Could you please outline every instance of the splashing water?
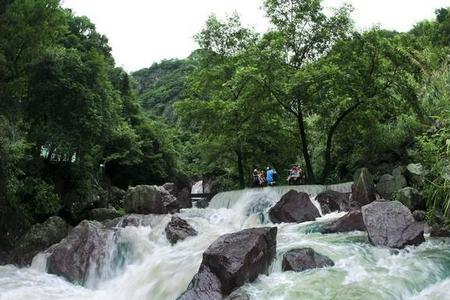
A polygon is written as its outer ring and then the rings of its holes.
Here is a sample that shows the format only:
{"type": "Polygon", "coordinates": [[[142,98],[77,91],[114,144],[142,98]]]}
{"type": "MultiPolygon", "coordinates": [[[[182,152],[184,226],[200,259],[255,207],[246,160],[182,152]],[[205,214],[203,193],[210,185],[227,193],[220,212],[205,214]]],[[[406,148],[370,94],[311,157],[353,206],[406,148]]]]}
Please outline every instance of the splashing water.
{"type": "MultiPolygon", "coordinates": [[[[20,269],[10,266],[0,266],[0,300],[60,300],[64,299],[121,300],[175,300],[186,288],[199,266],[205,249],[220,235],[250,227],[265,226],[270,222],[266,211],[287,191],[292,188],[314,195],[328,188],[348,193],[349,184],[328,187],[316,186],[282,187],[243,190],[218,194],[207,209],[189,209],[181,211],[180,216],[188,221],[200,234],[195,237],[191,237],[172,246],[166,239],[164,229],[171,216],[149,216],[150,221],[139,227],[118,228],[114,238],[109,239],[110,257],[99,269],[100,273],[92,272],[85,287],[71,284],[59,277],[45,273],[46,255],[40,254],[34,258],[32,267],[20,269]]],[[[322,224],[343,215],[342,213],[332,213],[314,221],[300,224],[278,224],[277,257],[271,267],[269,274],[260,276],[255,282],[244,286],[244,290],[254,299],[286,300],[297,299],[313,300],[334,299],[346,300],[350,299],[437,300],[450,299],[450,240],[440,239],[429,239],[422,245],[405,249],[395,253],[387,249],[373,247],[368,243],[366,234],[361,232],[323,235],[319,232],[322,224]],[[335,266],[298,273],[292,272],[281,272],[281,262],[283,253],[295,247],[310,247],[335,261],[335,266]]]]}

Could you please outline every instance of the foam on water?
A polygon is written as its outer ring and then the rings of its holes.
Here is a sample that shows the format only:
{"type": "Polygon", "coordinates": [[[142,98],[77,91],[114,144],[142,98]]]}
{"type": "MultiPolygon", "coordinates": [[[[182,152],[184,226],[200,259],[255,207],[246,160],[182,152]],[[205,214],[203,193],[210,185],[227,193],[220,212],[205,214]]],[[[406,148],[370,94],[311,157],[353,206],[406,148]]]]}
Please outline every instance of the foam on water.
{"type": "MultiPolygon", "coordinates": [[[[56,276],[45,273],[46,255],[40,254],[34,258],[32,267],[20,269],[10,266],[0,267],[0,300],[73,300],[89,299],[96,300],[175,300],[186,288],[193,275],[197,272],[204,250],[220,235],[238,230],[270,224],[266,211],[291,187],[252,189],[218,194],[207,209],[186,209],[179,214],[199,232],[198,236],[189,238],[172,246],[165,237],[164,229],[171,216],[150,216],[151,223],[145,226],[120,228],[109,242],[110,258],[100,268],[100,273],[92,272],[85,287],[73,285],[56,276]]],[[[361,232],[322,235],[320,231],[322,224],[339,217],[344,213],[331,213],[314,221],[300,224],[278,224],[277,255],[268,275],[260,276],[257,281],[244,287],[252,299],[282,299],[286,300],[297,299],[313,300],[332,299],[342,299],[433,300],[450,299],[450,240],[429,239],[418,247],[410,247],[395,253],[387,249],[373,247],[368,243],[366,234],[361,232]],[[296,247],[310,247],[320,253],[329,256],[336,266],[299,273],[280,271],[283,252],[296,247]]],[[[326,188],[319,186],[298,187],[314,195],[326,188]]],[[[345,192],[348,186],[334,187],[345,192]]]]}

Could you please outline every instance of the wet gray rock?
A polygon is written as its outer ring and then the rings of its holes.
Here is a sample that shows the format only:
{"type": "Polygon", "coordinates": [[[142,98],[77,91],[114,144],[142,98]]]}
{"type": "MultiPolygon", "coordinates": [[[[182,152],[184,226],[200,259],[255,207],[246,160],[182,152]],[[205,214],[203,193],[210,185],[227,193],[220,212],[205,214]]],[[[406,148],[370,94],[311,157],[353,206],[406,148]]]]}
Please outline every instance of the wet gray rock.
{"type": "Polygon", "coordinates": [[[395,194],[395,200],[399,201],[400,202],[404,205],[408,207],[411,211],[418,210],[424,210],[426,207],[425,202],[421,194],[417,189],[410,187],[405,187],[405,188],[398,190],[395,194]]]}
{"type": "Polygon", "coordinates": [[[233,292],[227,297],[223,300],[250,300],[250,298],[248,294],[241,289],[238,289],[233,292]]]}
{"type": "Polygon", "coordinates": [[[397,191],[407,186],[407,182],[405,177],[402,174],[394,176],[389,174],[386,174],[381,176],[376,186],[376,190],[379,195],[384,199],[387,199],[392,200],[392,195],[397,191]]]}
{"type": "Polygon", "coordinates": [[[294,249],[290,250],[283,255],[282,268],[283,271],[290,271],[301,272],[309,269],[320,268],[331,266],[334,266],[334,262],[327,257],[316,252],[310,248],[303,248],[299,249],[294,249]]]}
{"type": "Polygon", "coordinates": [[[362,231],[366,231],[361,211],[357,210],[350,212],[344,216],[331,223],[324,226],[322,233],[336,233],[341,232],[362,231]]]}
{"type": "Polygon", "coordinates": [[[314,221],[318,217],[320,217],[320,214],[318,210],[311,201],[308,194],[292,190],[287,193],[281,197],[280,201],[275,204],[269,211],[269,217],[273,223],[280,223],[284,222],[289,223],[299,223],[309,221],[314,221]]]}
{"type": "Polygon", "coordinates": [[[348,211],[357,208],[357,204],[351,202],[348,194],[342,193],[335,191],[331,190],[327,190],[317,195],[316,199],[319,203],[321,207],[322,214],[327,214],[336,211],[348,211]]]}
{"type": "Polygon", "coordinates": [[[141,186],[131,187],[127,192],[127,193],[124,205],[127,213],[148,214],[164,214],[176,212],[178,210],[176,198],[172,195],[165,189],[162,187],[155,186],[139,185],[141,186]]]}
{"type": "Polygon", "coordinates": [[[361,206],[368,204],[375,201],[376,197],[375,192],[375,188],[372,175],[370,173],[367,168],[363,168],[355,175],[355,179],[354,183],[352,187],[352,201],[357,203],[361,206]]]}
{"type": "Polygon", "coordinates": [[[49,247],[56,243],[60,242],[63,238],[67,236],[69,230],[69,226],[62,218],[55,216],[48,218],[44,223],[33,225],[29,231],[21,238],[17,247],[12,252],[12,262],[19,266],[26,266],[31,264],[34,256],[40,252],[44,251],[49,247]]]}
{"type": "Polygon", "coordinates": [[[114,219],[120,217],[121,217],[122,214],[118,211],[113,208],[95,208],[97,209],[93,209],[88,212],[88,218],[89,220],[93,220],[101,222],[107,220],[114,219]]]}
{"type": "Polygon", "coordinates": [[[176,243],[180,240],[183,240],[190,236],[196,236],[197,232],[188,222],[181,218],[177,216],[173,216],[171,220],[167,225],[165,229],[166,236],[169,241],[172,245],[176,243]]]}
{"type": "Polygon", "coordinates": [[[254,281],[259,275],[267,273],[276,253],[276,241],[277,227],[266,227],[264,228],[257,228],[247,229],[234,233],[223,235],[210,245],[203,255],[203,259],[198,273],[195,275],[188,288],[178,299],[186,300],[201,299],[221,299],[227,296],[245,283],[254,281]]]}
{"type": "Polygon", "coordinates": [[[220,280],[211,270],[208,266],[202,263],[197,274],[193,278],[190,283],[187,289],[177,300],[223,300],[222,289],[222,284],[220,280]]]}
{"type": "Polygon", "coordinates": [[[113,235],[113,230],[107,228],[97,221],[82,221],[79,225],[72,230],[66,238],[49,248],[46,252],[48,255],[47,264],[48,272],[65,278],[72,283],[81,284],[85,283],[90,272],[99,272],[98,268],[102,265],[102,260],[107,256],[108,248],[107,249],[108,241],[113,235]]]}
{"type": "Polygon", "coordinates": [[[393,201],[381,202],[377,201],[362,207],[362,212],[364,223],[368,233],[369,239],[371,243],[377,246],[382,246],[401,249],[408,245],[418,245],[424,241],[424,223],[416,222],[413,217],[409,209],[398,201],[393,201]]]}

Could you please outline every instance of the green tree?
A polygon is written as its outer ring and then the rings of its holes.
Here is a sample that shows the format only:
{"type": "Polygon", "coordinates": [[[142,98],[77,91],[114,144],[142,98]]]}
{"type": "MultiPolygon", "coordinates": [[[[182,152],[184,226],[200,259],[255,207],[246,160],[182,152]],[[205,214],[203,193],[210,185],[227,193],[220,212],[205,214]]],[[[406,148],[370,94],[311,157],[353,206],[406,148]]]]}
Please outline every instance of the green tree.
{"type": "Polygon", "coordinates": [[[315,177],[309,146],[309,142],[305,120],[305,114],[310,101],[303,92],[308,82],[299,82],[307,66],[320,58],[329,52],[334,44],[348,35],[352,27],[352,23],[349,16],[350,7],[344,6],[335,11],[331,16],[327,16],[323,10],[321,0],[266,0],[264,4],[267,14],[275,29],[263,37],[262,48],[262,56],[264,60],[261,67],[264,83],[276,101],[295,118],[298,128],[298,135],[301,142],[300,152],[303,156],[309,181],[314,183],[315,177]]]}

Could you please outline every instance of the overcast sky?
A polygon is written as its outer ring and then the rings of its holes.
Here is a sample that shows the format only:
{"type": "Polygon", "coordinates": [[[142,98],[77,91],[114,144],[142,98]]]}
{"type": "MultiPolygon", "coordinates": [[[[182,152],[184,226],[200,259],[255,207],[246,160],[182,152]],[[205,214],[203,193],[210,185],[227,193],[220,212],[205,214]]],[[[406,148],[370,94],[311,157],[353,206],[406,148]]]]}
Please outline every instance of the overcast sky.
{"type": "MultiPolygon", "coordinates": [[[[236,11],[241,15],[244,24],[253,26],[257,31],[262,32],[267,28],[267,22],[261,9],[262,0],[113,0],[63,0],[63,6],[72,9],[76,15],[86,15],[97,25],[97,30],[107,36],[113,49],[113,54],[118,65],[123,67],[128,71],[132,71],[149,66],[154,62],[171,58],[184,58],[197,47],[192,37],[199,32],[208,16],[213,13],[221,17],[236,11]]],[[[450,6],[450,0],[325,0],[325,5],[331,7],[346,2],[351,3],[355,9],[353,15],[357,27],[361,29],[368,28],[375,24],[387,29],[394,29],[400,31],[408,31],[414,23],[424,19],[433,18],[435,9],[450,6]]]]}

